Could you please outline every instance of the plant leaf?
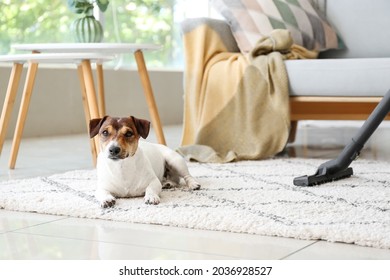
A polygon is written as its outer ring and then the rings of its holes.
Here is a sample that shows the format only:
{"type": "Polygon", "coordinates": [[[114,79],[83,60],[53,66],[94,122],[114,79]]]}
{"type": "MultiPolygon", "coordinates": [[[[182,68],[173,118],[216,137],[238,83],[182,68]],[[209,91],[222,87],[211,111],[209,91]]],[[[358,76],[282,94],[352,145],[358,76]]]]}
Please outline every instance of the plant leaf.
{"type": "Polygon", "coordinates": [[[96,0],[96,2],[101,12],[105,12],[109,4],[109,0],[96,0]]]}

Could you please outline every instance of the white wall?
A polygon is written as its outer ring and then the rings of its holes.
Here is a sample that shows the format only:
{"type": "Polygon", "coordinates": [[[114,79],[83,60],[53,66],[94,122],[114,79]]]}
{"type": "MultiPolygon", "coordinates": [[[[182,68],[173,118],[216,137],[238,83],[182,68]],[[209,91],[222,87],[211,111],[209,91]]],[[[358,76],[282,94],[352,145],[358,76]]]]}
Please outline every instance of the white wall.
{"type": "MultiPolygon", "coordinates": [[[[51,68],[41,66],[38,71],[23,137],[33,137],[82,133],[86,132],[86,125],[83,110],[80,91],[80,85],[75,67],[67,69],[51,68]]],[[[142,88],[139,79],[137,71],[133,70],[118,70],[104,69],[107,114],[118,116],[132,115],[143,118],[150,119],[142,88]]],[[[178,124],[182,123],[183,109],[183,71],[155,71],[149,70],[150,77],[161,119],[163,125],[178,124]]],[[[2,64],[0,68],[0,101],[2,109],[11,68],[2,64]]],[[[18,94],[8,131],[7,138],[12,137],[16,121],[26,70],[25,66],[22,76],[18,94]]]]}

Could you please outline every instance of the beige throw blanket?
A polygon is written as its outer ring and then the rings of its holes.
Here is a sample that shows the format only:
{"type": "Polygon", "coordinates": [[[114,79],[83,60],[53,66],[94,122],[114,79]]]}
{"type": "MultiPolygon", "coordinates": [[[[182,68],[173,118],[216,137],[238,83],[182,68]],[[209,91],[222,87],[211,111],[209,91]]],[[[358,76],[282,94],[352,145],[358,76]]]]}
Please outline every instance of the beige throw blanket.
{"type": "Polygon", "coordinates": [[[290,126],[288,80],[283,59],[315,58],[317,53],[310,52],[303,48],[293,45],[289,32],[285,30],[276,30],[267,38],[262,39],[248,56],[235,52],[229,52],[217,30],[207,25],[203,24],[184,33],[184,44],[186,55],[184,125],[182,145],[177,151],[190,160],[194,160],[202,162],[227,162],[241,160],[263,159],[274,155],[283,150],[287,142],[290,126]]]}

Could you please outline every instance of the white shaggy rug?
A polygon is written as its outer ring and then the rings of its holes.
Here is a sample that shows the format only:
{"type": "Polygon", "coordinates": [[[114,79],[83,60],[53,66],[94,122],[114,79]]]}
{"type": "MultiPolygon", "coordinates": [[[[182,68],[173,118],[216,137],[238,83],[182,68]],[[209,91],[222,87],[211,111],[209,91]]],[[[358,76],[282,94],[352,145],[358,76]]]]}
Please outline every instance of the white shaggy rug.
{"type": "Polygon", "coordinates": [[[311,175],[324,160],[302,159],[275,159],[260,161],[249,161],[226,164],[207,164],[189,163],[190,171],[202,184],[201,190],[191,192],[184,188],[180,188],[163,190],[160,205],[145,205],[142,198],[119,199],[114,208],[101,209],[94,197],[96,178],[95,170],[74,171],[47,177],[0,182],[0,209],[43,213],[85,218],[94,218],[110,220],[212,230],[297,238],[302,239],[318,239],[336,242],[354,243],[359,245],[390,249],[390,163],[361,160],[352,163],[355,175],[346,179],[314,187],[296,187],[292,183],[294,177],[302,175],[311,175]]]}

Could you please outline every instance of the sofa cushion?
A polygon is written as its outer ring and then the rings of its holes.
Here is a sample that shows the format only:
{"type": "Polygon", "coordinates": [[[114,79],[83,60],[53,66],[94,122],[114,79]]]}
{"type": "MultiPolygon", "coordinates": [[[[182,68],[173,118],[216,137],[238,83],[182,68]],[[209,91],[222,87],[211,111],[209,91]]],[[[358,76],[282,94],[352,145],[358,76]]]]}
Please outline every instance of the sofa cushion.
{"type": "Polygon", "coordinates": [[[240,48],[243,53],[247,53],[255,46],[256,42],[264,36],[268,36],[273,29],[287,29],[291,32],[294,42],[311,50],[323,51],[332,48],[338,48],[338,40],[337,35],[333,28],[327,23],[313,7],[309,0],[212,0],[214,6],[226,19],[230,26],[240,48]]]}
{"type": "Polygon", "coordinates": [[[358,58],[354,59],[327,59],[305,60],[293,60],[285,61],[289,82],[290,92],[290,96],[348,96],[352,97],[359,96],[383,96],[390,88],[390,58],[358,58]]]}
{"type": "Polygon", "coordinates": [[[390,35],[389,31],[390,23],[390,18],[389,14],[390,8],[390,1],[388,0],[332,0],[315,0],[320,3],[324,10],[324,14],[329,22],[335,27],[342,40],[345,47],[341,49],[328,51],[320,54],[322,57],[331,58],[348,58],[381,57],[390,57],[390,35]]]}

